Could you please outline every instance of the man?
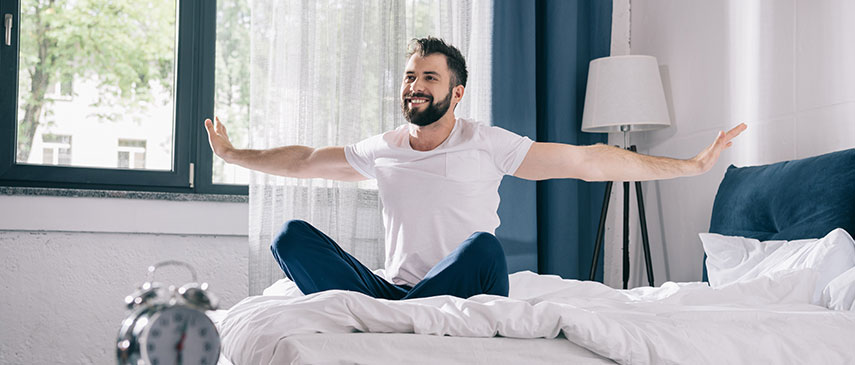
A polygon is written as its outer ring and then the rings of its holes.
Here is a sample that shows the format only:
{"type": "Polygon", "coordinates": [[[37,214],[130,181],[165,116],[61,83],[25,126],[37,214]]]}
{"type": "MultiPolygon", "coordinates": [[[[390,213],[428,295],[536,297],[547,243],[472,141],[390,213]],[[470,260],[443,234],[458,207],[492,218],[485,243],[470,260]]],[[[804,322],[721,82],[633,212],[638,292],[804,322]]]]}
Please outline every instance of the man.
{"type": "Polygon", "coordinates": [[[538,143],[505,130],[454,117],[454,109],[463,97],[468,74],[464,59],[458,50],[439,39],[429,37],[412,40],[401,88],[401,107],[408,124],[349,146],[316,148],[301,146],[288,146],[265,150],[235,149],[229,141],[225,126],[217,119],[215,125],[209,118],[205,123],[213,151],[227,162],[270,174],[302,178],[323,178],[346,181],[377,179],[386,232],[385,278],[376,275],[343,250],[325,234],[303,221],[289,221],[270,247],[285,274],[306,294],[332,289],[354,290],[375,297],[395,300],[447,294],[465,298],[479,294],[508,295],[508,275],[504,253],[493,232],[498,225],[498,186],[503,176],[509,174],[526,179],[574,178],[589,181],[640,181],[696,175],[706,172],[714,165],[720,154],[746,127],[743,123],[727,133],[720,132],[714,142],[692,159],[682,160],[642,155],[606,145],[578,146],[555,143],[538,143]]]}

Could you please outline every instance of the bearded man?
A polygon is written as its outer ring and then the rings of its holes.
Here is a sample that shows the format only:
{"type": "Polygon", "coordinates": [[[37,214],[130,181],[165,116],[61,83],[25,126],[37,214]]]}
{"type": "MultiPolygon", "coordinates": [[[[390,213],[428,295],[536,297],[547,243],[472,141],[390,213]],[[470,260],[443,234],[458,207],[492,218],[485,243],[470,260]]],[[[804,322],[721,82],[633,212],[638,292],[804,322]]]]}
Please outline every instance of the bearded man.
{"type": "Polygon", "coordinates": [[[579,146],[556,143],[541,143],[500,128],[454,117],[454,109],[463,97],[468,74],[464,58],[456,48],[437,38],[428,37],[412,40],[401,84],[401,108],[407,123],[395,129],[348,146],[314,148],[306,146],[288,146],[265,150],[236,149],[229,141],[225,126],[216,118],[216,124],[207,118],[205,124],[213,152],[227,162],[270,174],[300,178],[322,178],[345,181],[376,179],[383,206],[386,251],[385,277],[378,276],[341,248],[329,237],[306,221],[293,220],[286,223],[271,245],[272,254],[284,272],[304,294],[335,289],[358,291],[373,297],[396,300],[441,295],[452,295],[463,298],[479,294],[508,295],[508,270],[502,248],[494,233],[500,222],[497,212],[499,201],[498,188],[504,174],[526,179],[574,178],[589,181],[642,181],[696,175],[706,172],[716,163],[720,154],[746,126],[742,124],[725,133],[721,132],[712,144],[693,158],[686,160],[648,156],[605,145],[579,146]]]}

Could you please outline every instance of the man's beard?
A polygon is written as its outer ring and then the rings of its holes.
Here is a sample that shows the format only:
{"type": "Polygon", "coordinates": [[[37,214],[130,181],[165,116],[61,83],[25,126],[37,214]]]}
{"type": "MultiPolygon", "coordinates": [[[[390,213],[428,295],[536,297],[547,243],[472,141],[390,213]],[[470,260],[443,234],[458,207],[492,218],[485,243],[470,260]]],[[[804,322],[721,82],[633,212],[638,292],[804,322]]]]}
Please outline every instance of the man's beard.
{"type": "Polygon", "coordinates": [[[432,97],[420,94],[413,95],[410,97],[416,97],[427,98],[429,104],[424,111],[416,111],[415,109],[408,107],[406,98],[402,99],[401,105],[403,114],[407,121],[418,126],[423,127],[432,124],[441,118],[448,110],[450,106],[451,93],[450,90],[447,96],[442,102],[434,103],[432,97]]]}

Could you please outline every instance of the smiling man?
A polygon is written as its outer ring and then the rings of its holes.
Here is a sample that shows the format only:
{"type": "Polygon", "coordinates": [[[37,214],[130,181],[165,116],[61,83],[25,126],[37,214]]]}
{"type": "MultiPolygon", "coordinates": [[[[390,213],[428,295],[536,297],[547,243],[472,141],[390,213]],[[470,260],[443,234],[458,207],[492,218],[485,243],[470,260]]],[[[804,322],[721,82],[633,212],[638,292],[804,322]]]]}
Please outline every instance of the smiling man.
{"type": "Polygon", "coordinates": [[[304,221],[288,221],[271,246],[272,254],[288,277],[306,294],[333,289],[358,291],[377,298],[404,299],[448,294],[464,298],[479,294],[508,295],[508,273],[503,249],[493,233],[500,223],[497,212],[499,202],[498,187],[504,174],[527,179],[574,178],[589,181],[640,181],[696,175],[706,172],[714,165],[720,154],[746,126],[742,124],[725,133],[721,131],[714,142],[696,156],[687,160],[648,156],[605,145],[579,146],[555,143],[539,143],[500,128],[456,117],[453,110],[463,97],[468,75],[464,59],[458,50],[439,39],[429,37],[412,40],[401,84],[401,109],[407,123],[393,130],[344,147],[326,147],[288,146],[265,150],[236,149],[230,144],[225,126],[217,119],[204,121],[213,151],[227,162],[266,173],[299,178],[322,178],[346,181],[376,179],[383,204],[386,252],[385,277],[377,276],[322,232],[304,221]]]}

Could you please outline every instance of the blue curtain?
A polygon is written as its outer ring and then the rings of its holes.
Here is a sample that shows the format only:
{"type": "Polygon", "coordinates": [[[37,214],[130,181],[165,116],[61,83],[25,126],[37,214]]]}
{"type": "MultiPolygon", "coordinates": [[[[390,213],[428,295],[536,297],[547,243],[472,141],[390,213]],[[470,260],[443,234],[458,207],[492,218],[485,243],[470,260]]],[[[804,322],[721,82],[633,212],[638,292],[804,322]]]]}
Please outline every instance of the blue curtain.
{"type": "MultiPolygon", "coordinates": [[[[609,55],[612,2],[607,0],[559,0],[521,1],[496,0],[494,4],[493,63],[493,108],[494,124],[541,142],[557,142],[582,145],[606,142],[606,135],[584,133],[580,131],[589,60],[609,55]]],[[[501,204],[498,211],[502,222],[496,234],[505,246],[510,271],[531,270],[544,274],[556,274],[565,278],[588,279],[605,184],[566,179],[530,182],[507,176],[500,187],[501,204]]],[[[600,258],[598,280],[602,280],[602,258],[600,258]]]]}

